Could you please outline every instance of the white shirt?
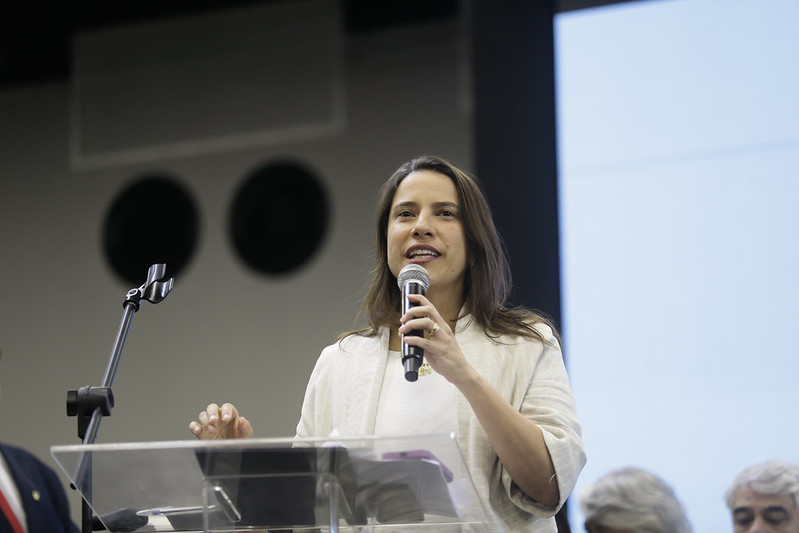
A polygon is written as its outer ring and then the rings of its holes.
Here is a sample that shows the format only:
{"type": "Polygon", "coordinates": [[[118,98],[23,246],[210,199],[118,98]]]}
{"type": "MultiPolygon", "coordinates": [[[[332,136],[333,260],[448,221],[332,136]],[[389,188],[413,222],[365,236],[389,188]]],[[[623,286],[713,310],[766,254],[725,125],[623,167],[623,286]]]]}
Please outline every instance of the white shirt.
{"type": "Polygon", "coordinates": [[[375,424],[375,436],[398,436],[428,434],[458,434],[456,387],[434,371],[428,374],[420,372],[417,380],[413,382],[406,380],[400,351],[389,351],[388,362],[385,368],[375,424]]]}

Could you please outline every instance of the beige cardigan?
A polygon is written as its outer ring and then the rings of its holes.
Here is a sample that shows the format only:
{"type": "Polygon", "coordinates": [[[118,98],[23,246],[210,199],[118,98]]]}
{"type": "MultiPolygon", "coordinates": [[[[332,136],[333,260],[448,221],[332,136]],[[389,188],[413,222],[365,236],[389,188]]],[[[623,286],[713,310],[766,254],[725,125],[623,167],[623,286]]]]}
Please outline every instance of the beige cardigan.
{"type": "MultiPolygon", "coordinates": [[[[499,343],[492,340],[468,316],[459,320],[456,330],[456,339],[468,361],[517,409],[541,428],[555,468],[561,500],[557,508],[544,507],[523,493],[512,481],[500,462],[480,424],[463,396],[458,394],[459,435],[458,443],[478,494],[497,525],[479,531],[493,530],[510,532],[556,532],[554,515],[571,493],[586,459],[579,424],[561,351],[549,327],[538,324],[548,343],[522,338],[502,338],[499,343]]],[[[373,435],[383,376],[388,359],[389,330],[384,327],[378,336],[368,337],[353,335],[323,350],[310,377],[297,430],[297,437],[328,437],[335,429],[341,437],[360,437],[373,435]]]]}

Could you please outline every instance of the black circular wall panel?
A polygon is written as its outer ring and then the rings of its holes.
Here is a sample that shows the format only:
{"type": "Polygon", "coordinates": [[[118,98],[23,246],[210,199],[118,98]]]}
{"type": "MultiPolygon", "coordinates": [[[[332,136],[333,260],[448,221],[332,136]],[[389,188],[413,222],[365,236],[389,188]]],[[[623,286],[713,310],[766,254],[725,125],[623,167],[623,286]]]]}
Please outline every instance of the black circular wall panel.
{"type": "Polygon", "coordinates": [[[195,203],[185,188],[172,177],[160,174],[149,174],[135,180],[120,192],[107,212],[103,227],[102,244],[107,261],[114,272],[133,287],[137,287],[146,281],[148,270],[152,264],[165,263],[167,276],[177,278],[187,265],[195,250],[199,234],[199,217],[195,203]]]}
{"type": "Polygon", "coordinates": [[[259,273],[270,275],[280,275],[292,273],[305,265],[320,248],[325,236],[330,211],[326,192],[317,176],[305,166],[293,161],[278,161],[265,164],[257,168],[246,177],[234,197],[229,214],[229,229],[231,241],[236,254],[249,267],[259,273]]]}

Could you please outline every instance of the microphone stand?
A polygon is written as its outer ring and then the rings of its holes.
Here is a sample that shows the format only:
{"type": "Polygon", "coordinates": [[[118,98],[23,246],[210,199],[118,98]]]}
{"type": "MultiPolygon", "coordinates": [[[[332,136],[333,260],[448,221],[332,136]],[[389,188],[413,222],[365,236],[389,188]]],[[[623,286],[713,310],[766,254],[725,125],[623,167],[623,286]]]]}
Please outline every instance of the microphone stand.
{"type": "MultiPolygon", "coordinates": [[[[85,386],[77,390],[69,390],[67,396],[67,416],[77,416],[78,435],[83,445],[94,444],[102,417],[109,416],[114,405],[114,398],[111,388],[134,313],[139,310],[141,300],[144,299],[154,304],[163,301],[172,289],[174,278],[164,281],[166,264],[153,264],[148,271],[147,279],[140,287],[129,290],[126,295],[123,304],[124,311],[103,379],[100,387],[85,386]]],[[[82,533],[91,533],[94,528],[95,518],[92,510],[88,503],[92,496],[91,475],[90,454],[83,453],[78,463],[73,488],[82,487],[82,533]]]]}

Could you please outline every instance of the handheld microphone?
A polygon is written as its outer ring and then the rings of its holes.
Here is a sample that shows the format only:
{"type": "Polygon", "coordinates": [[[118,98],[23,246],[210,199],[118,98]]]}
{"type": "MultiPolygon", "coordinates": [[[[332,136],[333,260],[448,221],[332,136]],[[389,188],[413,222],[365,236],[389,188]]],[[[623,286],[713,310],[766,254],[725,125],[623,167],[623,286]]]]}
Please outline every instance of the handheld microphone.
{"type": "MultiPolygon", "coordinates": [[[[403,315],[411,308],[417,305],[408,300],[408,294],[419,294],[424,295],[429,285],[429,276],[425,268],[417,264],[409,264],[402,268],[397,277],[398,285],[402,292],[401,311],[403,315]]],[[[424,352],[422,348],[407,345],[404,340],[405,336],[414,336],[423,337],[423,330],[415,330],[402,335],[402,360],[404,367],[406,380],[414,382],[418,379],[418,370],[422,363],[424,352]]]]}

